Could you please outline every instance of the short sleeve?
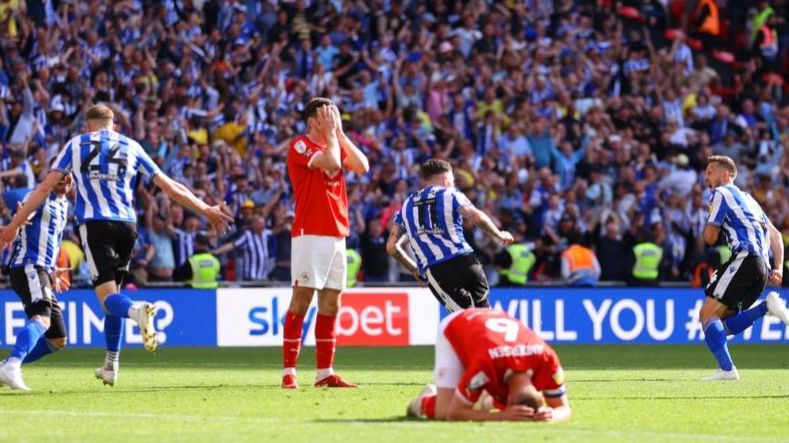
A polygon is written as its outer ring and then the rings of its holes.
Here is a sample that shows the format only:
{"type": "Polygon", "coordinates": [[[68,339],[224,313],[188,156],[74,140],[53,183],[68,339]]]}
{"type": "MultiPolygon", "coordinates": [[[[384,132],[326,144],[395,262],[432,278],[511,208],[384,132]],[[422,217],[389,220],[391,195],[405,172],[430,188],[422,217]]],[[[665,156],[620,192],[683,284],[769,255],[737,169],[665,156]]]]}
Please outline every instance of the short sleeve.
{"type": "Polygon", "coordinates": [[[161,172],[160,168],[142,148],[143,147],[137,146],[137,171],[143,174],[146,178],[150,178],[156,175],[161,172]]]}
{"type": "Polygon", "coordinates": [[[66,174],[70,172],[72,167],[73,152],[74,146],[74,140],[72,139],[67,143],[57,156],[53,165],[51,169],[66,174]]]}
{"type": "Polygon", "coordinates": [[[721,226],[723,222],[726,212],[726,204],[723,200],[722,191],[715,189],[711,197],[711,201],[709,207],[709,216],[707,222],[709,224],[717,226],[721,226]]]}
{"type": "Polygon", "coordinates": [[[309,168],[312,161],[321,151],[310,148],[302,137],[297,137],[292,140],[289,150],[288,156],[295,165],[301,166],[309,168]]]}
{"type": "Polygon", "coordinates": [[[404,229],[404,223],[402,213],[402,208],[399,210],[395,212],[393,219],[393,225],[397,226],[402,229],[404,229]]]}
{"type": "Polygon", "coordinates": [[[546,360],[542,364],[540,369],[534,374],[533,379],[534,387],[543,392],[546,397],[553,398],[561,398],[566,392],[564,382],[564,374],[563,369],[555,352],[551,350],[546,356],[546,360]]]}
{"type": "Polygon", "coordinates": [[[479,367],[475,368],[471,367],[466,370],[458,383],[455,392],[456,396],[464,402],[469,405],[476,403],[485,387],[489,383],[490,379],[483,369],[479,367]]]}
{"type": "Polygon", "coordinates": [[[456,189],[453,189],[452,194],[453,201],[458,205],[458,208],[462,208],[468,206],[472,206],[471,201],[466,197],[464,193],[456,189]]]}

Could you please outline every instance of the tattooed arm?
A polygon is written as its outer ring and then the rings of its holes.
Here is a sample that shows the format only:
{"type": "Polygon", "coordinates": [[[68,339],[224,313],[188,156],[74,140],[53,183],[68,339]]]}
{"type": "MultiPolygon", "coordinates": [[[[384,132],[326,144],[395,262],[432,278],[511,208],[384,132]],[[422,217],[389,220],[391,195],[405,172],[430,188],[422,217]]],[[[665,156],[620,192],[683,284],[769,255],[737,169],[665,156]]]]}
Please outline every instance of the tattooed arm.
{"type": "Polygon", "coordinates": [[[505,246],[509,245],[513,242],[513,238],[510,232],[500,230],[486,213],[472,206],[465,206],[460,209],[461,216],[470,221],[479,227],[488,235],[492,238],[500,242],[505,246]]]}
{"type": "Polygon", "coordinates": [[[423,283],[419,275],[419,271],[416,264],[407,254],[403,249],[403,245],[408,238],[405,231],[399,226],[395,224],[391,228],[389,236],[387,240],[386,249],[387,253],[408,269],[420,285],[423,283]]]}

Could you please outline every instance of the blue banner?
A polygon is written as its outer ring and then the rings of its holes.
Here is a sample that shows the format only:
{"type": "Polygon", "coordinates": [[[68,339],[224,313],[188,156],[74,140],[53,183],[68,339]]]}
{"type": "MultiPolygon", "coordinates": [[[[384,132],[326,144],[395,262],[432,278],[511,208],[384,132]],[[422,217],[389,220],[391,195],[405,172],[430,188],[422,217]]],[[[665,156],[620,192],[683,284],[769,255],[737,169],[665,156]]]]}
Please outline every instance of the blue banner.
{"type": "MultiPolygon", "coordinates": [[[[505,311],[517,318],[551,343],[598,344],[668,344],[702,343],[704,334],[697,315],[704,300],[703,292],[697,289],[631,288],[527,288],[523,289],[492,289],[490,296],[491,306],[505,311]]],[[[155,321],[161,346],[281,346],[279,335],[259,335],[268,311],[255,308],[275,299],[287,306],[287,290],[274,288],[208,290],[143,290],[127,292],[133,300],[152,302],[160,309],[155,321]]],[[[344,322],[338,327],[351,339],[364,333],[367,340],[380,336],[390,329],[399,333],[397,343],[424,344],[434,343],[438,319],[447,313],[442,307],[438,314],[436,301],[425,288],[380,288],[349,291],[344,322]],[[401,316],[390,318],[386,306],[387,295],[403,305],[392,305],[401,316]],[[364,299],[371,294],[376,295],[368,301],[364,299]]],[[[70,347],[104,347],[103,313],[93,292],[88,290],[73,290],[60,295],[70,347]]],[[[26,320],[21,302],[11,290],[0,291],[0,347],[9,347],[26,320]]],[[[789,329],[776,318],[767,316],[731,340],[740,343],[789,343],[789,329]]],[[[134,321],[127,321],[124,340],[126,346],[141,346],[142,341],[134,321]]],[[[392,345],[396,341],[380,339],[380,345],[392,345]]],[[[313,334],[309,331],[306,337],[309,343],[313,334]]]]}
{"type": "MultiPolygon", "coordinates": [[[[183,289],[181,290],[145,290],[131,291],[127,293],[134,301],[147,301],[154,304],[158,309],[155,324],[160,344],[164,346],[217,346],[216,323],[216,290],[201,290],[183,289]]],[[[104,347],[103,324],[104,314],[100,307],[95,293],[91,290],[72,290],[60,295],[59,299],[65,321],[69,346],[76,347],[104,347]]],[[[13,291],[3,290],[0,294],[0,304],[3,308],[0,312],[0,347],[13,344],[15,335],[26,322],[26,316],[20,300],[13,291]]],[[[142,346],[142,340],[134,321],[126,320],[124,342],[126,346],[142,346]]]]}
{"type": "MultiPolygon", "coordinates": [[[[495,289],[491,291],[490,300],[492,306],[505,311],[536,331],[546,340],[553,343],[601,344],[634,343],[650,344],[659,343],[697,343],[703,341],[702,325],[699,321],[699,310],[704,300],[703,290],[697,289],[638,288],[529,288],[525,289],[495,289]]],[[[765,343],[789,343],[789,328],[776,318],[768,316],[759,320],[750,328],[734,338],[732,342],[765,343]]],[[[786,299],[785,291],[781,296],[786,299]]]]}

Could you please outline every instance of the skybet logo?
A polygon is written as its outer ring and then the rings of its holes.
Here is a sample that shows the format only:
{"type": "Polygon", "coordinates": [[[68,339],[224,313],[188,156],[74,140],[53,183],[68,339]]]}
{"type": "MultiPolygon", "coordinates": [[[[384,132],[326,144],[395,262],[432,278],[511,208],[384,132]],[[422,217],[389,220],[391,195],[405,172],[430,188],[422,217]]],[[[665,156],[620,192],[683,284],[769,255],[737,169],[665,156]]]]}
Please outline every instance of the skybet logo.
{"type": "Polygon", "coordinates": [[[342,306],[338,312],[337,323],[337,335],[338,345],[372,346],[379,345],[385,345],[404,346],[409,344],[409,309],[407,293],[390,293],[384,294],[373,292],[367,293],[355,292],[351,294],[344,294],[342,300],[342,306]]]}
{"type": "MultiPolygon", "coordinates": [[[[217,343],[221,346],[281,346],[284,320],[291,298],[289,289],[273,288],[259,289],[224,289],[217,293],[217,343]]],[[[366,346],[387,345],[408,345],[410,337],[409,320],[409,296],[407,290],[372,290],[362,291],[354,290],[342,295],[342,305],[338,313],[336,327],[337,340],[340,345],[366,346]]],[[[304,319],[302,335],[303,343],[308,346],[314,345],[314,332],[317,315],[317,300],[313,301],[304,319]]]]}

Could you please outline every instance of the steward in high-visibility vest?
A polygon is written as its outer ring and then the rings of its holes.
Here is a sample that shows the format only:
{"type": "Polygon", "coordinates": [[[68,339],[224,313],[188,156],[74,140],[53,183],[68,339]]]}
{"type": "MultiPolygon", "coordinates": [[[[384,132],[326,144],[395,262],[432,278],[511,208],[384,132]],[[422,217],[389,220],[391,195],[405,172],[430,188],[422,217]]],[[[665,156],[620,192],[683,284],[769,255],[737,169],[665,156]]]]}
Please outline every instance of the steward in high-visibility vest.
{"type": "Polygon", "coordinates": [[[649,242],[643,242],[636,245],[633,249],[635,260],[632,272],[632,278],[637,283],[648,283],[657,282],[659,275],[659,270],[663,255],[663,249],[655,243],[649,242]]]}
{"type": "Polygon", "coordinates": [[[362,260],[361,256],[355,249],[351,248],[347,248],[346,252],[347,258],[347,276],[346,287],[349,288],[355,287],[357,283],[357,276],[361,268],[362,260]]]}
{"type": "Polygon", "coordinates": [[[778,42],[777,32],[769,27],[766,23],[758,29],[758,35],[762,38],[759,47],[761,54],[764,58],[771,59],[775,58],[778,54],[779,49],[778,42]]]}
{"type": "Polygon", "coordinates": [[[589,248],[580,244],[573,244],[561,253],[561,259],[562,275],[567,285],[578,287],[587,287],[594,286],[598,281],[601,271],[599,263],[594,252],[589,248]]]}
{"type": "Polygon", "coordinates": [[[508,281],[511,286],[524,286],[528,280],[528,275],[531,269],[534,265],[536,261],[536,257],[529,246],[523,243],[514,243],[505,248],[511,259],[511,263],[510,267],[499,271],[500,276],[508,281]]]}
{"type": "Polygon", "coordinates": [[[173,279],[179,281],[184,281],[196,289],[214,289],[218,287],[218,279],[221,266],[219,260],[210,251],[211,246],[209,238],[204,234],[198,234],[195,238],[195,254],[191,257],[174,271],[173,279]]]}
{"type": "Polygon", "coordinates": [[[728,262],[732,255],[731,250],[727,245],[720,245],[716,247],[716,251],[718,255],[719,259],[719,266],[723,265],[724,263],[728,262]]]}

